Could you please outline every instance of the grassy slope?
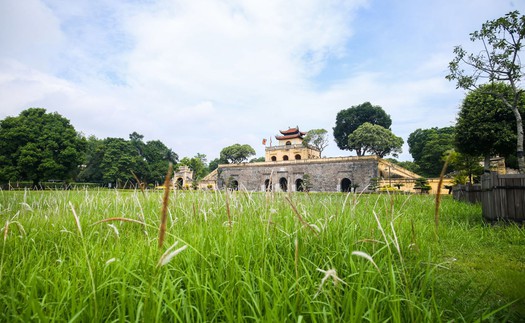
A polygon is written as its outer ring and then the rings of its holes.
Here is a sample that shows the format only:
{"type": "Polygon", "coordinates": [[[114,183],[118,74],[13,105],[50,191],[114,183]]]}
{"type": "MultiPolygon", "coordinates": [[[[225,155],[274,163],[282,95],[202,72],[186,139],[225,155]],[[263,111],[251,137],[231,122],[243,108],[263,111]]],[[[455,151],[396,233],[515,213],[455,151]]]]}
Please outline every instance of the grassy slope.
{"type": "Polygon", "coordinates": [[[0,321],[57,320],[115,320],[223,321],[259,319],[270,321],[296,320],[317,321],[377,321],[389,319],[396,321],[471,321],[513,301],[518,301],[492,316],[493,320],[525,320],[525,231],[517,226],[492,226],[481,223],[479,206],[462,204],[446,198],[442,201],[438,240],[434,230],[434,202],[432,196],[313,194],[297,194],[290,197],[297,211],[318,233],[303,226],[284,195],[237,192],[229,198],[227,207],[224,193],[185,192],[171,196],[166,247],[157,251],[159,216],[162,198],[160,193],[104,191],[69,191],[65,192],[0,192],[0,225],[4,226],[0,271],[0,321]],[[188,247],[165,266],[157,267],[161,254],[175,241],[188,247]],[[128,222],[94,223],[99,220],[112,217],[143,218],[147,227],[128,222]],[[75,224],[70,201],[79,216],[82,236],[75,224]],[[228,221],[228,206],[232,224],[228,221]]]}

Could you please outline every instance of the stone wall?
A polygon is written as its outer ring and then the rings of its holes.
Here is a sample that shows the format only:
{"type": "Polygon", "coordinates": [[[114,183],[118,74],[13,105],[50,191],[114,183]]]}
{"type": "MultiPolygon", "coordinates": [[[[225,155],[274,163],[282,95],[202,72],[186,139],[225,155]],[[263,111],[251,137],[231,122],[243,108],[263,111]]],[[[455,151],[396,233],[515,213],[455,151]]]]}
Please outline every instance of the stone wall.
{"type": "Polygon", "coordinates": [[[297,181],[303,180],[306,174],[310,176],[311,187],[310,191],[327,192],[341,191],[344,179],[344,187],[350,183],[360,185],[358,190],[362,190],[370,184],[370,179],[378,177],[378,166],[379,158],[374,156],[364,157],[324,158],[318,159],[255,163],[220,165],[218,171],[218,189],[225,189],[228,185],[251,191],[264,191],[267,186],[274,191],[281,191],[285,190],[298,191],[297,181]],[[282,185],[285,181],[287,185],[282,185]]]}

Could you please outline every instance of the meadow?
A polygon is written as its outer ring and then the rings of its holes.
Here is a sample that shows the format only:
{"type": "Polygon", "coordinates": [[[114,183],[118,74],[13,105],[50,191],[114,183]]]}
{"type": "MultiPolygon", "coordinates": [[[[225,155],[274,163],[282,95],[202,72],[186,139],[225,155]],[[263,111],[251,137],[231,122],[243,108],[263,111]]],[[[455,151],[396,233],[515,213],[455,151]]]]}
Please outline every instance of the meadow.
{"type": "Polygon", "coordinates": [[[0,191],[1,254],[0,259],[0,321],[7,322],[209,322],[285,322],[445,322],[506,321],[517,322],[525,320],[525,228],[514,224],[487,224],[482,221],[480,206],[457,202],[446,196],[441,201],[438,223],[434,213],[435,197],[430,195],[314,193],[276,193],[173,191],[169,193],[165,237],[159,238],[163,192],[149,191],[86,190],[63,191],[0,191]]]}

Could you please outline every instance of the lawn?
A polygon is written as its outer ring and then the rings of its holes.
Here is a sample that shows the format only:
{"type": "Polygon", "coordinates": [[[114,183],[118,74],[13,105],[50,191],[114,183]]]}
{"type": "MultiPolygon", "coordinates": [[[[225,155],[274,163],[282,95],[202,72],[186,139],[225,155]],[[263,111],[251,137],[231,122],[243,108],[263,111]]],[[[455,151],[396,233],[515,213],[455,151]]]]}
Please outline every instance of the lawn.
{"type": "Polygon", "coordinates": [[[481,220],[481,207],[457,202],[447,196],[441,200],[438,229],[434,220],[435,197],[430,195],[313,193],[194,192],[190,191],[171,192],[168,205],[166,235],[159,248],[159,230],[164,192],[101,190],[62,191],[0,191],[0,225],[2,229],[0,268],[0,321],[16,322],[39,321],[199,322],[203,321],[334,322],[388,321],[396,322],[491,321],[525,321],[525,228],[510,224],[487,225],[481,220]]]}

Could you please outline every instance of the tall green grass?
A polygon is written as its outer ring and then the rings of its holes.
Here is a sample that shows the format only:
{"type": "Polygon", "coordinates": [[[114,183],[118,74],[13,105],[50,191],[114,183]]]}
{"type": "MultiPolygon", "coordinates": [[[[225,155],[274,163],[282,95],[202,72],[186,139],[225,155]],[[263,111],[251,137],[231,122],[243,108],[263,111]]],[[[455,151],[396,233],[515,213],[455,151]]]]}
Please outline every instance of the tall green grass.
{"type": "Polygon", "coordinates": [[[359,322],[363,321],[424,322],[494,320],[520,321],[525,318],[525,235],[524,228],[513,225],[486,225],[481,220],[480,206],[466,205],[445,197],[441,202],[439,240],[435,236],[433,197],[409,195],[303,194],[275,194],[240,192],[172,192],[167,213],[167,226],[163,249],[158,249],[160,214],[163,203],[162,192],[101,190],[22,192],[0,191],[0,225],[2,229],[0,264],[0,321],[18,322],[37,321],[88,321],[155,322],[250,321],[359,322]],[[78,226],[73,211],[78,215],[78,226]]]}

